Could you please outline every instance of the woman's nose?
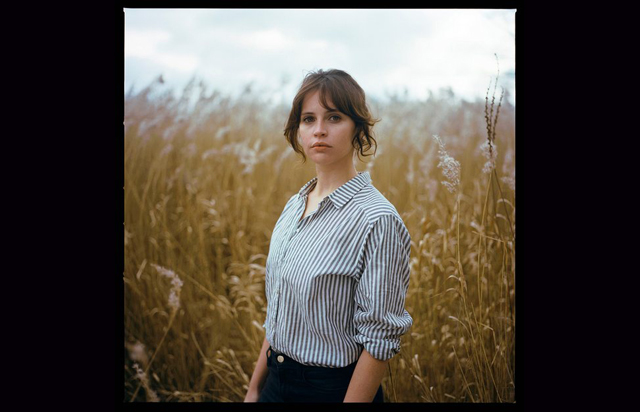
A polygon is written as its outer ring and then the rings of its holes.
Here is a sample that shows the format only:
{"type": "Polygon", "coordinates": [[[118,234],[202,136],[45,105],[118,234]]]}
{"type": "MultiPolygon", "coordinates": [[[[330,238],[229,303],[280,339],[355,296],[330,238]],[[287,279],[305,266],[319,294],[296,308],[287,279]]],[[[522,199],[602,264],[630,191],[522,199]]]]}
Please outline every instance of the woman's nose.
{"type": "Polygon", "coordinates": [[[323,121],[322,120],[319,120],[316,122],[316,126],[314,130],[314,136],[326,135],[326,129],[323,121]]]}

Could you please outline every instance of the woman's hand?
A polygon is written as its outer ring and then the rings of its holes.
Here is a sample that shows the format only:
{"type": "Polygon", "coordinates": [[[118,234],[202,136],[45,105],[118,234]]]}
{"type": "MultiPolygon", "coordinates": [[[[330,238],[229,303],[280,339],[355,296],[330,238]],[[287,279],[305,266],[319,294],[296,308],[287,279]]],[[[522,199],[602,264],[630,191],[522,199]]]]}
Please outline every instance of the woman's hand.
{"type": "Polygon", "coordinates": [[[248,390],[245,396],[244,402],[257,402],[259,398],[260,393],[268,375],[267,357],[266,353],[270,346],[270,344],[265,337],[262,345],[256,366],[248,386],[248,390]]]}
{"type": "Polygon", "coordinates": [[[257,391],[253,390],[250,389],[247,393],[245,397],[244,402],[257,402],[259,398],[259,394],[257,391]]]}

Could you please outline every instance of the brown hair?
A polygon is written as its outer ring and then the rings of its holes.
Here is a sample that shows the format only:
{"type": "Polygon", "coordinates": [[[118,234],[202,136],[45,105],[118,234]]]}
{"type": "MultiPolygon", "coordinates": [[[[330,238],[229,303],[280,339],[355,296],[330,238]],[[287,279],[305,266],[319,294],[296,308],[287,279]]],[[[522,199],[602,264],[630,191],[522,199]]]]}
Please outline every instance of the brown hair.
{"type": "Polygon", "coordinates": [[[352,140],[353,147],[357,150],[358,157],[361,161],[360,155],[370,156],[364,153],[374,146],[374,156],[377,149],[377,143],[372,133],[372,127],[380,120],[373,118],[366,103],[365,93],[355,80],[346,72],[334,69],[326,71],[321,69],[315,72],[311,72],[306,75],[294,99],[287,123],[284,130],[284,134],[287,140],[296,152],[302,155],[304,164],[306,157],[297,139],[303,102],[307,94],[319,90],[321,105],[328,110],[327,96],[331,100],[337,110],[348,116],[354,121],[356,132],[352,140]]]}

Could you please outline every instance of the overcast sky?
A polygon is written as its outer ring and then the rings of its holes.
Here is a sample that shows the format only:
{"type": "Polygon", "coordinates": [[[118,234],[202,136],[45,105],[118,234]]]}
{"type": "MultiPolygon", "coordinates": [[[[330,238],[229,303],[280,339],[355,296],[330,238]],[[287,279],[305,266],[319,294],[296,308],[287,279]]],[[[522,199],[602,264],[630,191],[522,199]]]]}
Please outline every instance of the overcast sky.
{"type": "Polygon", "coordinates": [[[251,81],[255,90],[290,103],[305,74],[310,70],[336,68],[347,71],[363,88],[368,95],[383,99],[391,93],[407,90],[409,97],[425,99],[429,90],[436,92],[443,87],[451,87],[456,95],[467,99],[484,98],[491,76],[495,77],[497,70],[496,53],[499,59],[500,85],[510,90],[514,98],[515,54],[515,10],[467,9],[435,10],[423,9],[191,9],[125,9],[125,90],[139,90],[161,74],[168,85],[180,90],[193,75],[202,80],[210,87],[235,96],[251,81]]]}

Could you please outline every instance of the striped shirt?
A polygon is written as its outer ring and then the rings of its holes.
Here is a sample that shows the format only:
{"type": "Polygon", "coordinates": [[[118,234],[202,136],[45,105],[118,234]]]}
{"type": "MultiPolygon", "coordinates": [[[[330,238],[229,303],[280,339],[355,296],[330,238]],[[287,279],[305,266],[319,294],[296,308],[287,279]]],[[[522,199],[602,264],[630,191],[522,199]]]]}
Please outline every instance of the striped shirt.
{"type": "Polygon", "coordinates": [[[325,197],[314,212],[299,220],[305,210],[308,193],[315,187],[316,176],[288,200],[273,230],[266,266],[265,289],[267,300],[267,315],[264,325],[267,340],[275,351],[285,354],[302,364],[327,367],[343,367],[356,362],[364,347],[375,359],[388,360],[400,351],[400,337],[408,331],[414,321],[404,307],[410,272],[410,235],[395,207],[373,186],[369,172],[359,172],[356,176],[325,197]]]}

